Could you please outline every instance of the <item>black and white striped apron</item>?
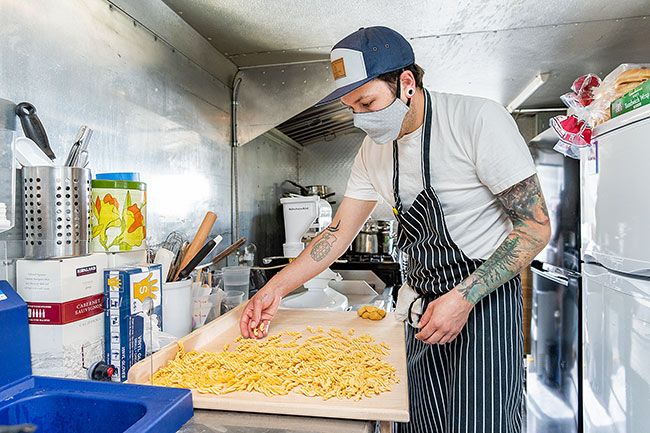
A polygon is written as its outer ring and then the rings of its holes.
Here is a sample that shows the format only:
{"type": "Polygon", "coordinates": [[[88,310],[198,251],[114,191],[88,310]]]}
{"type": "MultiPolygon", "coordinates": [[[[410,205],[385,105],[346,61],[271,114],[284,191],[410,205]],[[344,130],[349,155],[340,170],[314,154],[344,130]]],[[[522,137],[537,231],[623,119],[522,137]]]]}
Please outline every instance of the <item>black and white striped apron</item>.
{"type": "MultiPolygon", "coordinates": [[[[407,357],[410,409],[410,423],[395,423],[396,432],[475,433],[519,433],[521,429],[523,386],[523,345],[521,283],[518,276],[479,301],[469,316],[467,324],[455,340],[449,344],[439,345],[426,344],[414,338],[418,330],[406,325],[407,357]]],[[[404,211],[399,194],[399,163],[397,142],[393,142],[395,214],[399,224],[397,245],[400,250],[408,255],[406,276],[407,282],[425,301],[425,305],[457,286],[481,265],[482,260],[469,258],[453,241],[446,226],[442,207],[430,181],[430,140],[432,117],[431,97],[425,89],[425,119],[422,137],[422,167],[424,187],[408,210],[404,211]]]]}

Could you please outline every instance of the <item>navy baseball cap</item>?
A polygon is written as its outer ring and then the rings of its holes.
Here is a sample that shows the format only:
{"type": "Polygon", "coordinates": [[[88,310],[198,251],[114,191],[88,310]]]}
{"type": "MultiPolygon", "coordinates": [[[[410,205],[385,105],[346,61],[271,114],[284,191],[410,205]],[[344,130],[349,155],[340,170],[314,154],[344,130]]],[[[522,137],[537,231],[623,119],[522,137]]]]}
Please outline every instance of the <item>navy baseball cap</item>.
{"type": "Polygon", "coordinates": [[[374,26],[360,29],[344,38],[333,47],[330,54],[331,68],[337,89],[321,100],[315,105],[322,105],[336,100],[366,83],[383,74],[402,69],[416,62],[411,44],[400,34],[390,28],[379,26],[374,26]]]}

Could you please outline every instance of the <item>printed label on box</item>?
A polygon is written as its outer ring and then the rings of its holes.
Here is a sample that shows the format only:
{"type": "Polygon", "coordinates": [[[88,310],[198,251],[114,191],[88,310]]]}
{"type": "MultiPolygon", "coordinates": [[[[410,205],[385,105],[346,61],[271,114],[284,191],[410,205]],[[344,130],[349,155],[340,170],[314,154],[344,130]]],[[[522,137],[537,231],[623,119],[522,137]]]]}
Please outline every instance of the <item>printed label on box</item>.
{"type": "Polygon", "coordinates": [[[113,377],[114,381],[126,381],[128,371],[131,366],[148,355],[145,338],[145,320],[160,331],[162,324],[162,292],[161,288],[162,274],[162,269],[160,265],[149,265],[151,266],[109,269],[104,272],[104,290],[106,302],[105,309],[105,354],[107,362],[117,367],[117,373],[113,377]]]}

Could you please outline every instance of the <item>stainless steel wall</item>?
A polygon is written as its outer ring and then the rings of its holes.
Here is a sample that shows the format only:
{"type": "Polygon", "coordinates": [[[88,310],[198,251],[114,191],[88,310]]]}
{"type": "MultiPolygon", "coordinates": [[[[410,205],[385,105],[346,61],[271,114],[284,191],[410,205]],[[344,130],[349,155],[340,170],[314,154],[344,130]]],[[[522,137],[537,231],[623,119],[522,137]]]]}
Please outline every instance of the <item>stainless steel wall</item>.
{"type": "MultiPolygon", "coordinates": [[[[3,0],[0,4],[0,97],[16,102],[27,101],[34,103],[49,135],[58,162],[62,163],[80,125],[85,123],[95,130],[90,146],[92,172],[119,171],[138,171],[148,186],[148,232],[151,245],[159,242],[172,230],[179,230],[191,235],[208,209],[220,215],[214,232],[230,232],[230,200],[231,194],[230,157],[230,89],[225,78],[231,71],[217,74],[175,47],[171,35],[163,40],[121,9],[104,0],[3,0]]],[[[9,240],[9,257],[21,257],[22,228],[18,227],[0,238],[9,240]]],[[[161,0],[147,0],[137,4],[141,14],[148,11],[143,5],[156,9],[155,16],[165,11],[170,21],[175,16],[161,0]]],[[[183,45],[189,46],[194,42],[186,40],[193,30],[186,23],[174,22],[184,27],[183,45]]]]}
{"type": "Polygon", "coordinates": [[[281,183],[286,179],[298,181],[298,164],[300,151],[273,138],[268,134],[264,134],[237,149],[239,196],[239,235],[244,236],[257,247],[257,257],[261,258],[271,256],[282,255],[282,244],[284,240],[284,231],[282,209],[279,199],[282,195],[281,183]]]}

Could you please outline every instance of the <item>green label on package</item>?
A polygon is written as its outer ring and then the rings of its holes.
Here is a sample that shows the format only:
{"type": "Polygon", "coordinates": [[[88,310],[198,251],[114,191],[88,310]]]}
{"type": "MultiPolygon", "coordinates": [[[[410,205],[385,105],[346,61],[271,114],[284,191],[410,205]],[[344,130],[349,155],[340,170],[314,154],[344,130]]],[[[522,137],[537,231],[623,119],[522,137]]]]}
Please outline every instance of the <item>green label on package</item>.
{"type": "Polygon", "coordinates": [[[646,81],[620,98],[612,102],[611,107],[611,117],[613,118],[648,104],[650,104],[650,80],[646,80],[646,81]]]}

